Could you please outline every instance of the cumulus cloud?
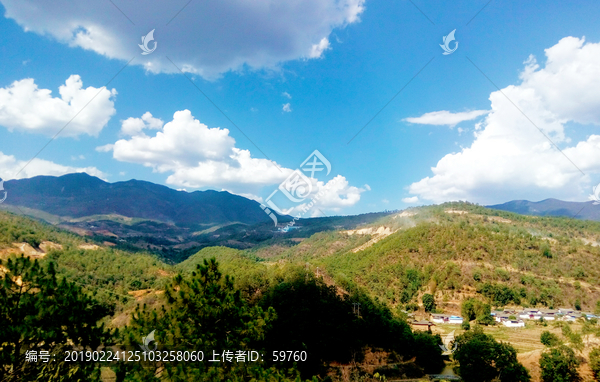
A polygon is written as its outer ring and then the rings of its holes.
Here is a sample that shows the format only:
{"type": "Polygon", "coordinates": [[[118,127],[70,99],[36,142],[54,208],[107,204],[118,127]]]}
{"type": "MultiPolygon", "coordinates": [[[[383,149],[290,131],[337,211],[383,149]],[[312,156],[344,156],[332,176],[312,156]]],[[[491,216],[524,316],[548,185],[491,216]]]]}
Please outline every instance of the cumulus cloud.
{"type": "Polygon", "coordinates": [[[329,46],[328,37],[334,28],[341,28],[359,21],[359,16],[364,10],[364,0],[265,0],[193,1],[172,20],[185,3],[150,0],[143,3],[116,1],[115,3],[135,24],[130,23],[110,1],[80,3],[67,0],[58,0],[51,2],[40,0],[0,0],[6,10],[4,15],[17,21],[25,30],[51,36],[68,45],[94,51],[105,56],[129,61],[133,56],[139,56],[131,64],[142,64],[149,72],[179,72],[164,56],[170,57],[182,70],[210,78],[231,70],[237,70],[246,66],[252,68],[273,68],[282,62],[303,58],[319,58],[329,46]],[[156,53],[141,57],[138,45],[142,37],[155,28],[154,39],[158,44],[156,53]]]}
{"type": "Polygon", "coordinates": [[[134,136],[142,134],[144,129],[160,130],[163,126],[163,121],[159,119],[153,117],[150,112],[146,112],[141,118],[135,118],[131,117],[121,122],[122,124],[121,130],[121,134],[127,136],[134,136]]]}
{"type": "Polygon", "coordinates": [[[289,99],[293,98],[292,97],[288,92],[283,92],[282,95],[283,96],[289,99]]]}
{"type": "Polygon", "coordinates": [[[19,172],[28,162],[24,160],[17,160],[14,156],[5,154],[0,151],[0,178],[6,180],[28,178],[41,175],[56,176],[60,176],[71,173],[87,172],[90,175],[106,180],[106,174],[94,167],[77,167],[65,166],[49,161],[36,158],[31,161],[19,174],[19,172]]]}
{"type": "Polygon", "coordinates": [[[51,90],[47,89],[39,89],[32,78],[16,81],[6,88],[0,88],[0,124],[11,131],[16,130],[26,131],[48,135],[54,135],[74,117],[75,117],[60,135],[73,137],[85,134],[96,137],[116,111],[114,107],[114,98],[117,93],[114,89],[88,87],[84,89],[82,79],[77,75],[71,75],[59,89],[60,97],[52,97],[51,90]]]}
{"type": "Polygon", "coordinates": [[[290,112],[292,111],[290,103],[285,103],[287,104],[283,104],[282,111],[285,112],[290,112]]]}
{"type": "Polygon", "coordinates": [[[311,58],[320,58],[325,50],[331,49],[330,48],[330,44],[328,38],[324,37],[318,44],[314,44],[311,49],[309,56],[311,58]]]}
{"type": "Polygon", "coordinates": [[[419,198],[416,196],[412,196],[414,197],[407,197],[402,199],[402,202],[409,204],[419,203],[419,198]]]}
{"type": "Polygon", "coordinates": [[[404,121],[417,124],[438,125],[446,125],[450,127],[453,127],[459,123],[466,121],[475,119],[476,118],[489,113],[491,111],[485,110],[475,110],[471,111],[454,113],[444,110],[438,111],[426,113],[419,117],[413,117],[405,118],[404,121]]]}
{"type": "Polygon", "coordinates": [[[224,188],[236,193],[245,192],[249,189],[256,190],[263,186],[280,182],[292,171],[288,169],[280,170],[276,165],[267,159],[253,158],[248,150],[243,150],[235,147],[235,141],[229,134],[229,129],[210,128],[196,119],[189,110],[174,112],[173,120],[163,125],[162,121],[153,117],[149,112],[140,118],[132,118],[122,121],[122,132],[126,132],[131,138],[117,140],[117,142],[95,148],[101,152],[113,152],[113,157],[118,161],[141,164],[160,173],[170,173],[166,183],[179,187],[195,188],[210,187],[224,188]],[[158,130],[152,135],[146,135],[149,130],[158,130]]]}
{"type": "MultiPolygon", "coordinates": [[[[252,157],[250,151],[238,148],[228,129],[210,128],[195,118],[188,109],[173,113],[173,120],[164,124],[149,113],[145,113],[141,118],[130,118],[122,121],[122,130],[133,135],[116,142],[95,148],[100,152],[112,152],[114,159],[124,162],[135,163],[151,168],[156,172],[169,174],[165,183],[181,188],[194,189],[207,187],[221,189],[261,202],[262,198],[257,196],[263,187],[272,185],[274,191],[294,170],[277,165],[269,160],[252,157]],[[153,132],[149,134],[150,130],[158,130],[153,132]]],[[[312,197],[322,190],[318,207],[334,211],[355,205],[360,199],[361,193],[369,189],[368,184],[361,188],[350,186],[345,177],[338,175],[326,183],[312,179],[312,197]]]]}
{"type": "Polygon", "coordinates": [[[351,207],[360,201],[361,194],[369,189],[350,186],[348,181],[343,175],[337,175],[326,183],[322,181],[313,180],[312,192],[303,203],[293,207],[289,214],[295,216],[300,213],[304,218],[306,214],[313,217],[322,216],[325,211],[339,212],[344,208],[351,207]]]}
{"type": "Polygon", "coordinates": [[[515,199],[541,200],[550,196],[570,200],[584,199],[591,192],[590,179],[600,173],[600,136],[595,134],[582,141],[572,144],[565,132],[565,123],[600,124],[600,43],[585,43],[584,38],[566,37],[544,52],[547,59],[543,69],[532,56],[527,60],[518,85],[511,85],[490,95],[491,111],[482,124],[475,125],[473,143],[459,152],[447,154],[432,169],[432,175],[410,185],[409,191],[423,199],[439,202],[453,200],[467,200],[488,204],[515,199]],[[564,155],[532,125],[528,118],[554,143],[561,147],[564,155]]]}

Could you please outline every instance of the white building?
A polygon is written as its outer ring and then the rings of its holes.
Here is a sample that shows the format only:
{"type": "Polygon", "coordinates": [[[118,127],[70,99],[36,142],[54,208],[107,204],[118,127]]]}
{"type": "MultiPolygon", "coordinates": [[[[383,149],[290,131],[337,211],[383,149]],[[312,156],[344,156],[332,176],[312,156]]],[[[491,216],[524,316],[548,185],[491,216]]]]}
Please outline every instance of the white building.
{"type": "Polygon", "coordinates": [[[463,323],[463,318],[459,316],[450,316],[449,321],[448,323],[451,324],[459,324],[459,325],[463,323]]]}
{"type": "Polygon", "coordinates": [[[509,327],[525,327],[525,325],[524,321],[520,320],[507,320],[502,322],[504,326],[509,327]]]}
{"type": "Polygon", "coordinates": [[[464,321],[462,317],[458,316],[442,314],[431,314],[430,318],[432,322],[439,324],[462,324],[463,322],[464,321]]]}

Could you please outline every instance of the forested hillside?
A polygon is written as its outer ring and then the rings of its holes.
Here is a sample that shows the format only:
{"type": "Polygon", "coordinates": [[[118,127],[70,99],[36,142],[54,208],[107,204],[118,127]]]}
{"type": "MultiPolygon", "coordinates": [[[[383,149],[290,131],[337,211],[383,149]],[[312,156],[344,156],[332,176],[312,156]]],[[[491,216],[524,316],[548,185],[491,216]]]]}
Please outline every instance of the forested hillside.
{"type": "MultiPolygon", "coordinates": [[[[177,341],[186,336],[205,344],[226,344],[269,351],[286,348],[309,351],[313,358],[305,363],[276,363],[265,361],[259,371],[194,368],[189,375],[225,376],[240,373],[247,376],[273,373],[281,378],[328,376],[334,380],[347,380],[352,373],[370,378],[374,370],[359,365],[377,358],[381,375],[418,377],[427,372],[438,373],[442,366],[439,336],[412,333],[407,313],[414,311],[425,313],[424,295],[433,295],[431,303],[439,311],[460,314],[463,303],[472,297],[493,308],[514,307],[572,307],[578,310],[595,311],[600,297],[600,246],[600,223],[562,218],[521,216],[466,203],[452,203],[383,215],[363,225],[320,232],[308,237],[283,236],[246,250],[223,247],[207,247],[177,265],[166,264],[154,254],[117,249],[36,221],[0,212],[0,255],[5,291],[12,290],[18,280],[25,280],[28,274],[16,274],[36,262],[52,276],[71,284],[79,303],[98,307],[96,315],[88,317],[93,325],[103,324],[102,342],[134,344],[154,329],[159,342],[177,341]],[[256,323],[251,337],[222,337],[217,328],[209,337],[183,322],[197,322],[212,326],[223,314],[256,323]],[[192,318],[184,307],[193,305],[196,310],[192,318]],[[203,307],[206,301],[213,301],[215,311],[203,307]]],[[[102,369],[102,375],[127,375],[130,380],[147,380],[144,369],[102,369]]],[[[235,319],[231,324],[240,334],[249,329],[237,326],[235,319]]],[[[3,292],[7,302],[13,297],[3,292]]]]}

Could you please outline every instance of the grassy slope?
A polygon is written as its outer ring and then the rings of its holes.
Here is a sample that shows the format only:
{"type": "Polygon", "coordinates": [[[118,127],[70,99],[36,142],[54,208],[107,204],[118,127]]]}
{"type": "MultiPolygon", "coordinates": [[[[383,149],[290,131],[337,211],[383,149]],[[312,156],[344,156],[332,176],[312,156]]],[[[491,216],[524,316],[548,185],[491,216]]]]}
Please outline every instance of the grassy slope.
{"type": "Polygon", "coordinates": [[[393,307],[402,308],[411,303],[419,303],[423,293],[434,293],[439,306],[452,301],[460,303],[460,299],[473,294],[486,283],[509,287],[517,294],[522,305],[573,306],[578,299],[584,310],[593,310],[600,294],[597,286],[600,282],[600,247],[586,245],[583,240],[594,242],[600,238],[600,223],[561,218],[538,218],[491,210],[476,205],[454,204],[413,209],[416,215],[403,217],[385,216],[363,227],[385,226],[398,231],[365,249],[355,253],[351,250],[365,243],[374,236],[348,235],[342,231],[321,232],[306,239],[297,239],[244,251],[221,247],[206,248],[176,266],[168,266],[151,254],[126,252],[105,247],[95,251],[78,249],[85,239],[33,220],[0,212],[0,248],[11,247],[12,243],[27,241],[34,245],[46,239],[64,245],[64,250],[51,252],[43,261],[54,260],[59,264],[59,273],[91,290],[100,291],[127,302],[128,292],[141,289],[159,289],[176,272],[191,272],[200,261],[215,256],[221,262],[223,273],[235,276],[238,284],[250,291],[282,277],[285,271],[304,269],[316,272],[316,267],[332,281],[341,286],[356,284],[365,288],[373,295],[393,307]],[[448,209],[467,210],[468,214],[447,214],[448,209]]]}
{"type": "Polygon", "coordinates": [[[384,225],[400,231],[357,253],[350,251],[371,236],[356,237],[338,233],[321,233],[279,252],[279,256],[269,259],[300,263],[310,262],[313,267],[318,266],[340,284],[355,283],[366,288],[375,296],[393,306],[403,306],[408,303],[420,302],[419,296],[426,292],[435,293],[439,304],[472,295],[486,283],[499,286],[507,286],[517,294],[522,305],[573,306],[578,299],[584,310],[593,310],[600,295],[597,285],[600,281],[600,248],[585,244],[583,240],[595,241],[600,235],[600,223],[561,218],[540,218],[523,216],[462,203],[420,208],[415,216],[400,218],[387,217],[370,226],[384,225]],[[451,208],[463,210],[469,214],[456,214],[444,212],[451,208]]]}

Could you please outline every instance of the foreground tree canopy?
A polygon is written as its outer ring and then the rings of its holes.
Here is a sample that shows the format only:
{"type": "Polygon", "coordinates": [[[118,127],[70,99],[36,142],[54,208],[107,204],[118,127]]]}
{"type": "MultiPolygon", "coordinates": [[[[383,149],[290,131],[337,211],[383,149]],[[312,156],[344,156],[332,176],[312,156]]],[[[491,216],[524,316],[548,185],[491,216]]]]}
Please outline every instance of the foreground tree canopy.
{"type": "Polygon", "coordinates": [[[543,353],[540,359],[541,376],[543,382],[576,382],[582,380],[577,370],[579,365],[579,361],[575,355],[574,351],[570,348],[564,345],[561,345],[550,349],[543,353]]]}
{"type": "Polygon", "coordinates": [[[321,280],[299,273],[266,290],[256,304],[249,303],[234,286],[233,278],[221,275],[217,261],[213,258],[200,263],[189,279],[178,275],[166,289],[167,303],[159,312],[138,306],[131,325],[125,330],[124,339],[126,344],[136,346],[142,337],[153,331],[157,342],[170,347],[202,350],[207,354],[229,350],[256,351],[261,354],[261,363],[235,363],[158,364],[150,368],[137,365],[119,365],[117,372],[120,381],[145,381],[167,377],[172,380],[183,381],[243,380],[274,380],[281,381],[313,378],[316,374],[324,375],[327,366],[334,361],[345,363],[361,360],[365,348],[386,350],[398,360],[415,358],[416,362],[425,372],[439,372],[443,366],[439,337],[425,333],[413,335],[406,322],[395,319],[383,305],[370,301],[365,295],[340,296],[334,287],[327,286],[321,280]],[[282,350],[306,351],[307,361],[274,361],[272,352],[282,350]],[[352,301],[360,301],[360,312],[353,310],[352,301]]]}
{"type": "Polygon", "coordinates": [[[457,347],[453,355],[455,360],[459,362],[458,373],[465,382],[481,382],[492,381],[497,379],[503,382],[526,382],[531,380],[530,375],[523,365],[519,363],[516,356],[517,352],[511,345],[497,341],[490,335],[485,334],[480,327],[476,327],[472,330],[470,330],[457,337],[455,341],[457,347]]]}
{"type": "Polygon", "coordinates": [[[109,344],[110,335],[98,321],[111,312],[109,308],[99,304],[74,284],[57,278],[53,263],[49,263],[46,269],[42,268],[37,261],[32,261],[24,257],[7,260],[0,270],[0,380],[7,381],[51,380],[56,381],[91,381],[99,378],[99,370],[92,364],[63,362],[59,356],[54,362],[42,363],[25,362],[25,351],[47,351],[51,354],[61,354],[67,347],[67,343],[78,347],[95,349],[102,344],[109,344]]]}

